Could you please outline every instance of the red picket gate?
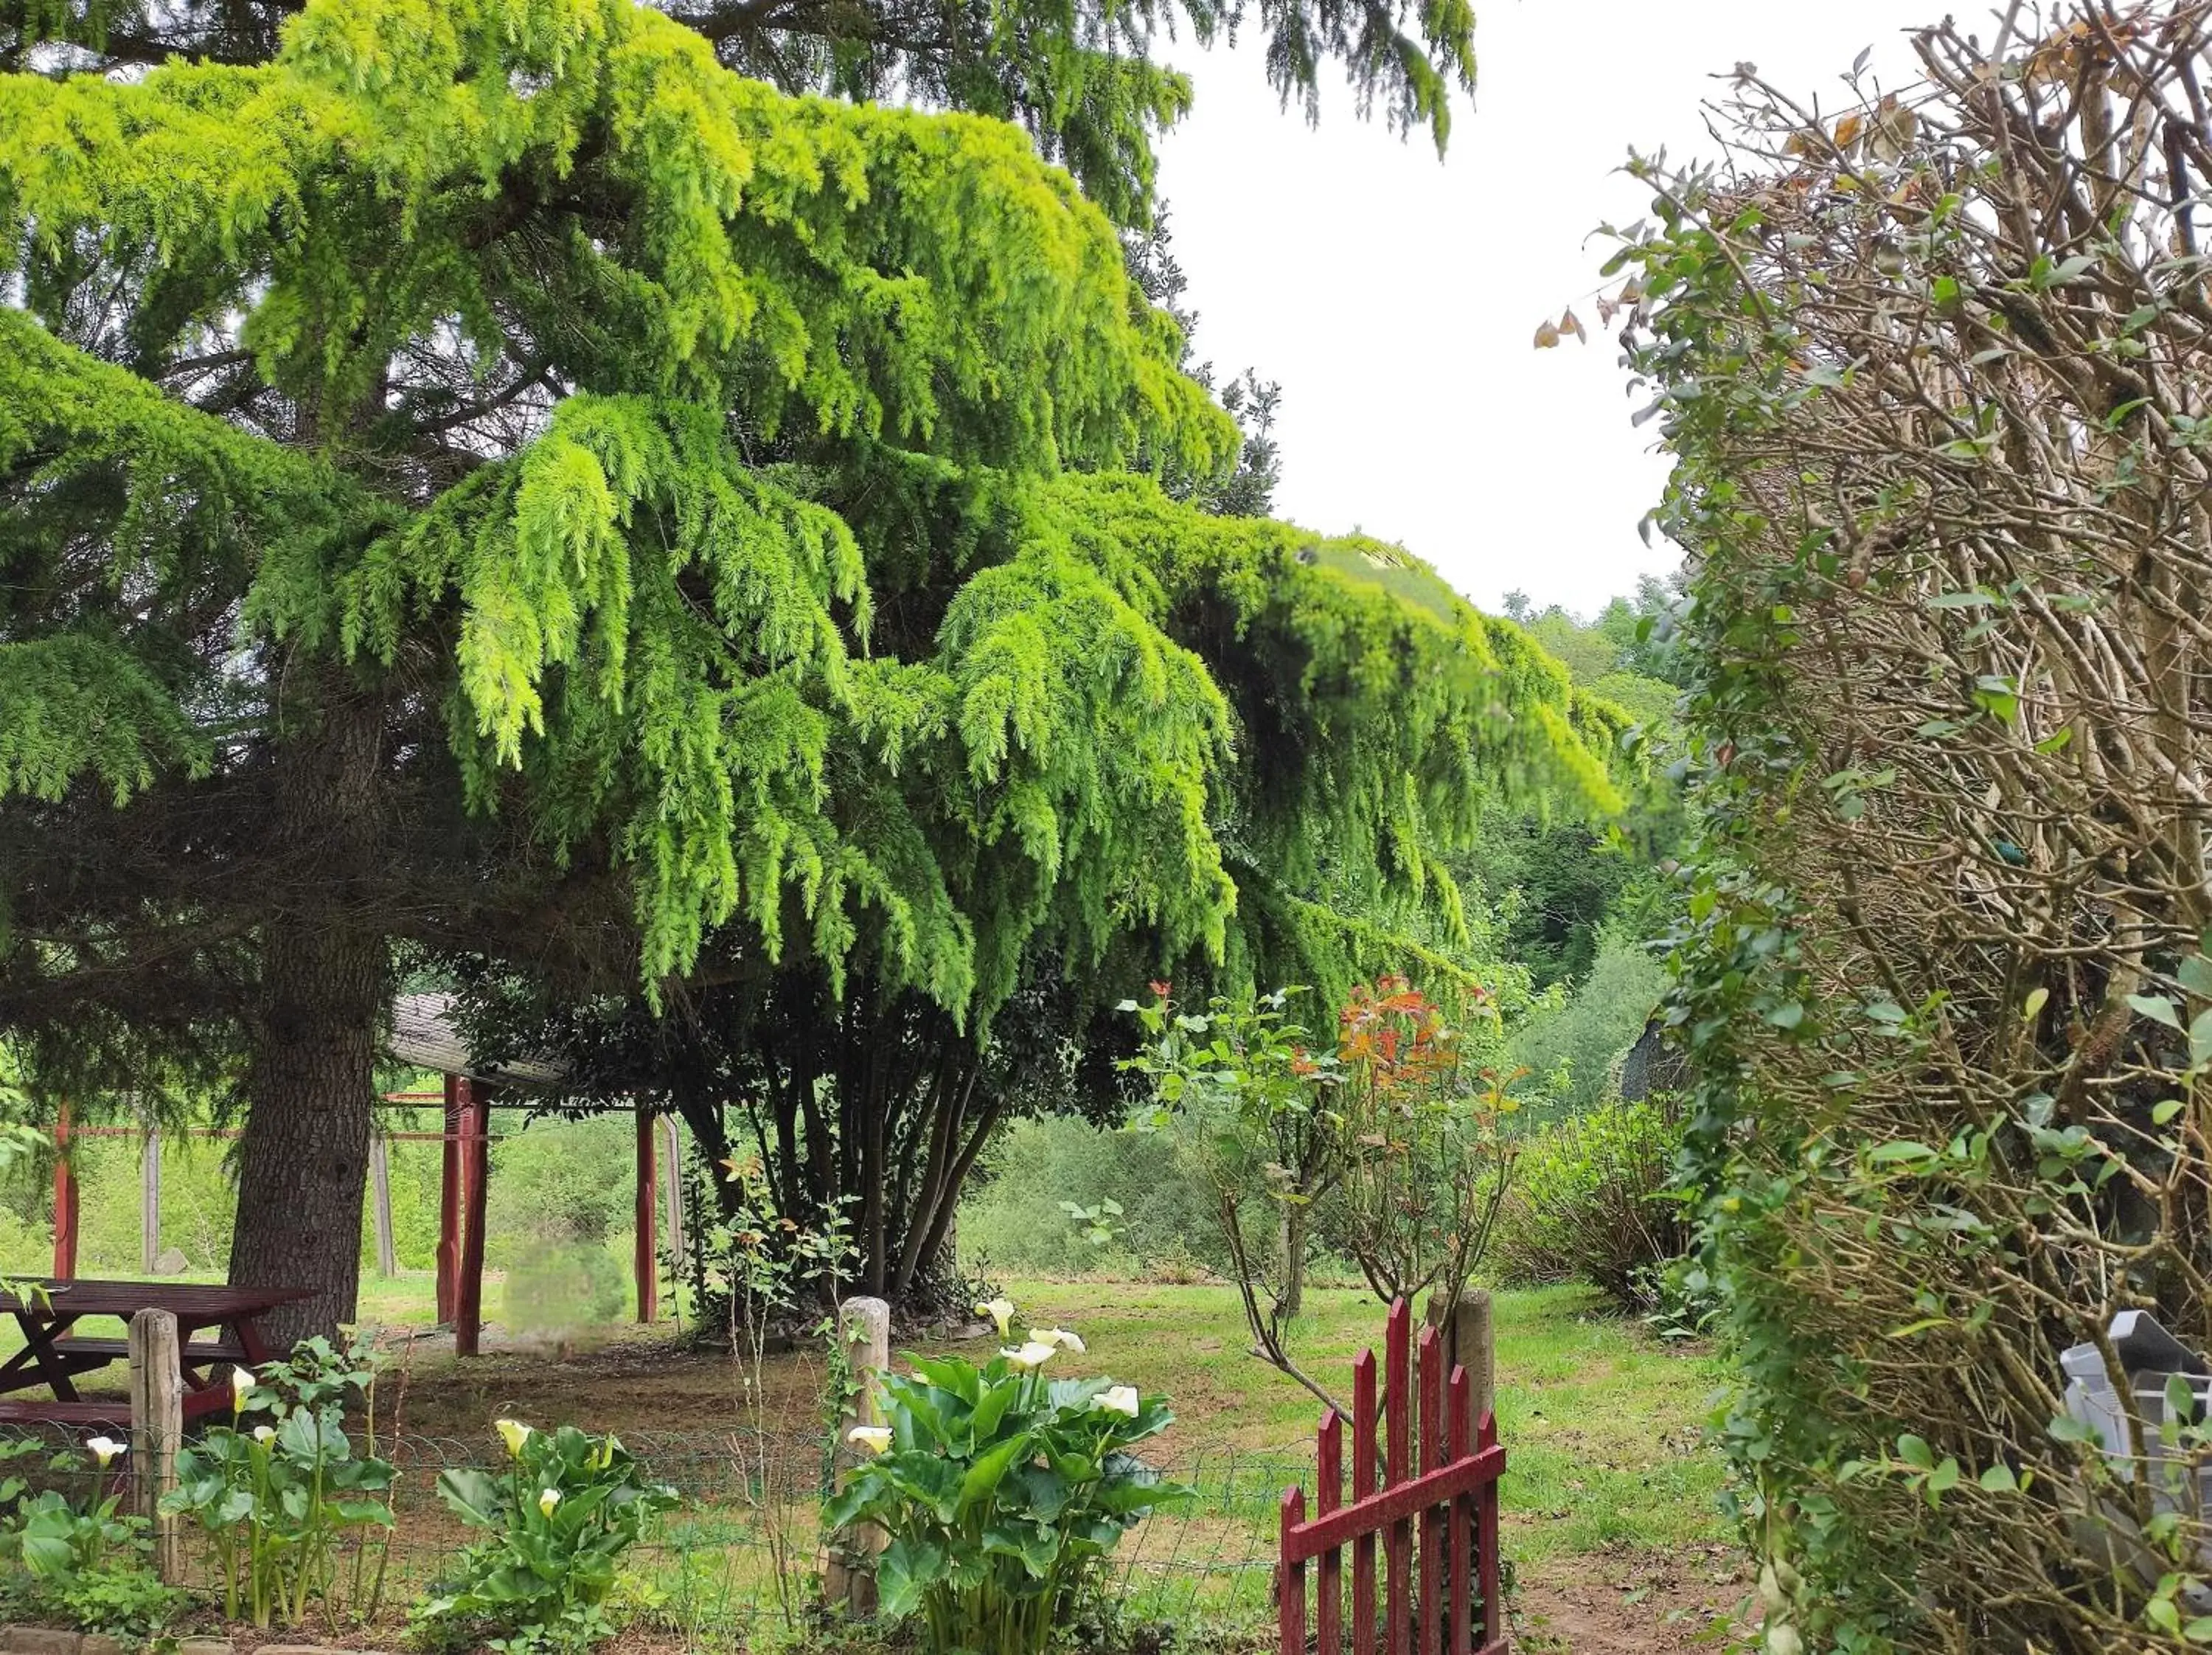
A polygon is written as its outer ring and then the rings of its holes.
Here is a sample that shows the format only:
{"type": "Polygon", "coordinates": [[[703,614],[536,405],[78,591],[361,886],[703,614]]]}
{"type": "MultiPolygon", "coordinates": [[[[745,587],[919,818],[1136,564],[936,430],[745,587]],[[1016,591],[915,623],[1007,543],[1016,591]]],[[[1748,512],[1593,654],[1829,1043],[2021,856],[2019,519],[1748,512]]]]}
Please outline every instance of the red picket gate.
{"type": "Polygon", "coordinates": [[[1308,1655],[1306,1564],[1318,1559],[1315,1655],[1340,1655],[1343,1646],[1343,1548],[1352,1548],[1352,1655],[1376,1655],[1376,1536],[1381,1535],[1385,1555],[1384,1655],[1407,1655],[1417,1626],[1420,1655],[1443,1655],[1445,1596],[1449,1597],[1449,1655],[1504,1655],[1506,1649],[1499,1582],[1498,1480],[1506,1463],[1492,1413],[1485,1413],[1469,1445],[1469,1382],[1457,1366],[1446,1381],[1437,1329],[1424,1327],[1419,1342],[1419,1470],[1413,1469],[1415,1432],[1408,1382],[1412,1342],[1409,1310],[1402,1299],[1390,1308],[1386,1331],[1386,1433],[1378,1487],[1376,1365],[1371,1349],[1354,1362],[1352,1501],[1343,1504],[1342,1418],[1334,1408],[1324,1412],[1319,1430],[1316,1514],[1308,1519],[1303,1488],[1286,1488],[1281,1500],[1281,1556],[1278,1573],[1279,1655],[1308,1655]],[[1418,1612],[1411,1596],[1418,1576],[1418,1612]]]}

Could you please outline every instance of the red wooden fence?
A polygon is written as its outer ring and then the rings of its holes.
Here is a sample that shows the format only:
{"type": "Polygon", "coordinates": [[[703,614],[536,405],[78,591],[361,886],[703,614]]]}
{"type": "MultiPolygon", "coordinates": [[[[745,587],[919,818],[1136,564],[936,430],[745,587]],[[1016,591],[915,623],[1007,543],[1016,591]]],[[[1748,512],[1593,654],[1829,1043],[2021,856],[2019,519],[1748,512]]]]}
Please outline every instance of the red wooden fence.
{"type": "Polygon", "coordinates": [[[1506,1648],[1499,1581],[1498,1480],[1506,1463],[1492,1413],[1484,1414],[1470,1445],[1469,1390],[1466,1372],[1455,1366],[1447,1381],[1437,1329],[1425,1326],[1418,1347],[1418,1453],[1409,1381],[1413,1348],[1409,1310],[1402,1299],[1393,1304],[1387,1322],[1383,1472],[1378,1487],[1376,1364],[1370,1349],[1353,1364],[1353,1443],[1350,1504],[1343,1501],[1343,1419],[1334,1408],[1324,1412],[1319,1430],[1316,1513],[1309,1519],[1302,1488],[1286,1489],[1281,1501],[1281,1557],[1278,1573],[1279,1655],[1308,1655],[1307,1563],[1317,1560],[1314,1655],[1340,1655],[1344,1646],[1344,1548],[1351,1550],[1350,1641],[1352,1655],[1376,1655],[1376,1550],[1381,1535],[1385,1561],[1383,1613],[1379,1620],[1386,1655],[1413,1655],[1411,1642],[1418,1635],[1419,1655],[1504,1655],[1506,1648]]]}

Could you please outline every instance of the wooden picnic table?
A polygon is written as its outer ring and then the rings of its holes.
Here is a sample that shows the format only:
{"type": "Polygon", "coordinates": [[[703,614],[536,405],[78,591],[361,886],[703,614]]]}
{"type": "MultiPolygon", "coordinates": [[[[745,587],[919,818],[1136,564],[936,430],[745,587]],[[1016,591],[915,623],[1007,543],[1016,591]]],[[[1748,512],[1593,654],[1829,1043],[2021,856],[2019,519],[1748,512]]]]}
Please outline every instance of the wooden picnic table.
{"type": "Polygon", "coordinates": [[[129,1356],[127,1337],[82,1335],[75,1328],[82,1319],[114,1317],[125,1324],[141,1309],[167,1310],[176,1317],[187,1421],[230,1407],[231,1395],[222,1372],[234,1365],[256,1366],[271,1359],[257,1323],[271,1308],[310,1296],[306,1290],[155,1281],[50,1279],[21,1285],[38,1291],[0,1293],[0,1311],[12,1315],[24,1335],[25,1348],[0,1366],[0,1423],[128,1424],[128,1398],[81,1398],[74,1378],[129,1356]],[[52,1401],[11,1395],[41,1384],[52,1389],[52,1401]]]}

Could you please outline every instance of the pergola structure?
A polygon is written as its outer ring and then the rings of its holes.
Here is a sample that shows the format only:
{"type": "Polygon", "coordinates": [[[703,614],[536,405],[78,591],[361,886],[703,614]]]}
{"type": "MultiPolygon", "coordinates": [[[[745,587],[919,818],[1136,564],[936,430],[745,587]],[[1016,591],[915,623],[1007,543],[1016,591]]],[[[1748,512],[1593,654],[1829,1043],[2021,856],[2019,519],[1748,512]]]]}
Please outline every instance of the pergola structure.
{"type": "MultiPolygon", "coordinates": [[[[395,1272],[385,1144],[392,1140],[440,1141],[443,1147],[439,1237],[435,1255],[437,1317],[453,1332],[457,1354],[477,1355],[480,1348],[491,1109],[529,1106],[532,1094],[558,1086],[565,1073],[556,1062],[526,1058],[498,1066],[477,1063],[451,1019],[451,995],[429,993],[401,995],[394,1001],[390,1052],[400,1062],[441,1075],[442,1091],[385,1094],[382,1103],[404,1107],[442,1103],[445,1125],[441,1132],[379,1135],[370,1148],[380,1269],[386,1275],[395,1272]]],[[[655,1118],[642,1104],[636,1109],[634,1269],[639,1323],[657,1319],[659,1156],[664,1144],[669,1162],[667,1224],[680,1259],[684,1230],[673,1117],[655,1118]]],[[[65,1106],[56,1131],[53,1278],[75,1279],[79,1190],[66,1149],[74,1137],[144,1135],[134,1126],[72,1127],[65,1106]]],[[[159,1140],[147,1137],[142,1195],[147,1269],[151,1269],[158,1234],[159,1140]]],[[[201,1129],[204,1135],[235,1136],[234,1130],[201,1129]]]]}

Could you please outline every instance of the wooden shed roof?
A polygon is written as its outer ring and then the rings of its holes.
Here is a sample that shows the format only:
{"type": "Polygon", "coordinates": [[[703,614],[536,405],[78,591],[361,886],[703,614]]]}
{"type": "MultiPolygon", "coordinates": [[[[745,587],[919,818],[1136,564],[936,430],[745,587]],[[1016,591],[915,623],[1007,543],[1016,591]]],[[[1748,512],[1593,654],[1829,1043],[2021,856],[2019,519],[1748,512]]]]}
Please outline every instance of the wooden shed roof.
{"type": "Polygon", "coordinates": [[[537,1086],[558,1086],[566,1077],[566,1068],[550,1057],[521,1057],[502,1064],[477,1063],[452,1015],[453,995],[444,993],[422,993],[398,995],[393,1005],[390,1052],[400,1062],[446,1074],[462,1075],[483,1081],[537,1086]]]}

